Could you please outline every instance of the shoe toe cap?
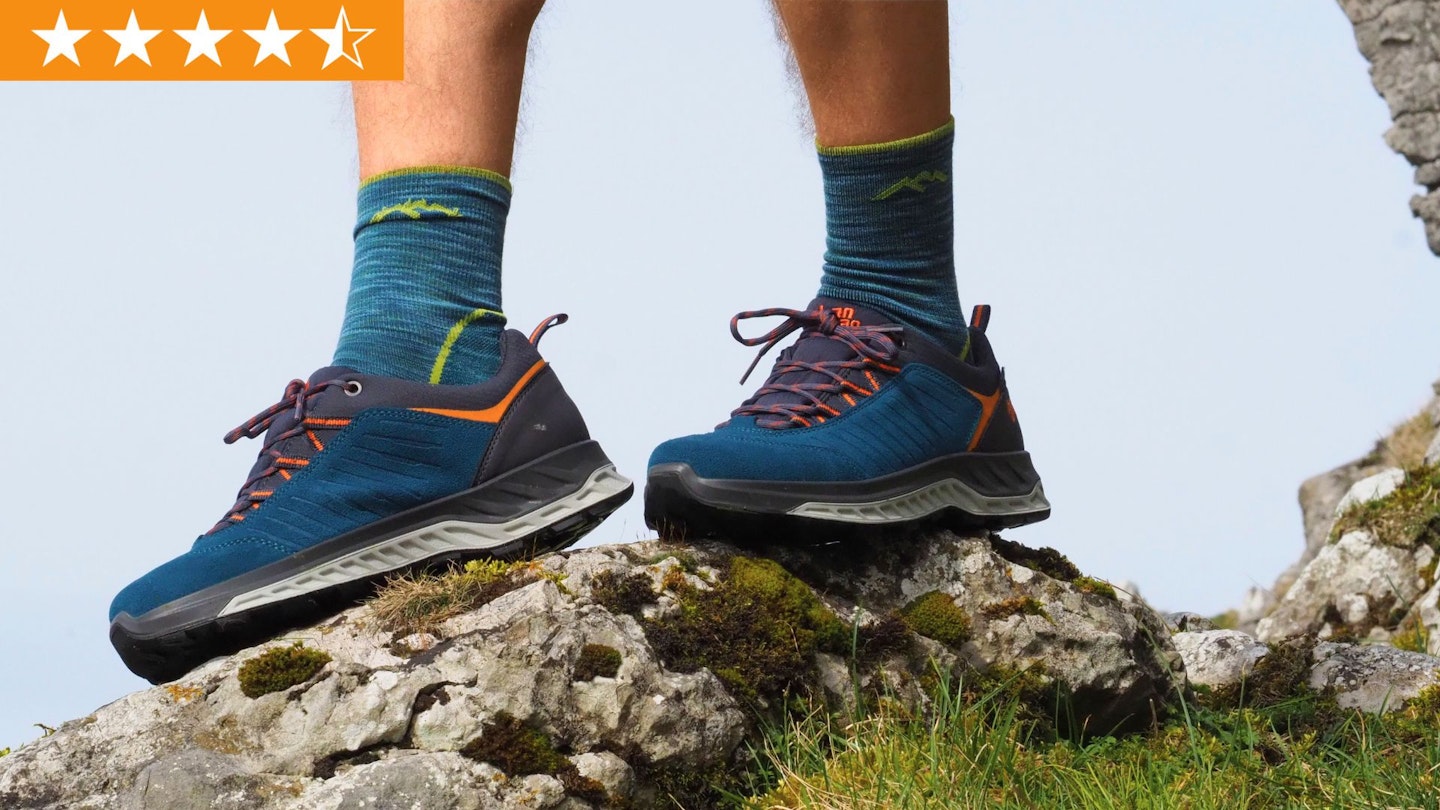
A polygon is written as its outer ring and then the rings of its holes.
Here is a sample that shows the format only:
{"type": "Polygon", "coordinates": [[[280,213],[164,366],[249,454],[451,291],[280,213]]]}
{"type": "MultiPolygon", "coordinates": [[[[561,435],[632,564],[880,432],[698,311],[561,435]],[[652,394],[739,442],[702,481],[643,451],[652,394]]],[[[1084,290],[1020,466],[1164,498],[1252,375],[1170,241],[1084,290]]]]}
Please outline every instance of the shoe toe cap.
{"type": "Polygon", "coordinates": [[[250,571],[288,555],[291,550],[278,543],[261,537],[238,535],[190,551],[159,566],[122,589],[112,602],[108,616],[112,622],[122,613],[136,618],[166,604],[250,571]]]}
{"type": "Polygon", "coordinates": [[[721,429],[711,433],[686,436],[664,442],[655,449],[649,461],[650,469],[663,464],[686,464],[699,477],[712,479],[786,481],[854,480],[864,477],[864,470],[823,443],[802,441],[798,435],[786,435],[778,431],[721,429]]]}

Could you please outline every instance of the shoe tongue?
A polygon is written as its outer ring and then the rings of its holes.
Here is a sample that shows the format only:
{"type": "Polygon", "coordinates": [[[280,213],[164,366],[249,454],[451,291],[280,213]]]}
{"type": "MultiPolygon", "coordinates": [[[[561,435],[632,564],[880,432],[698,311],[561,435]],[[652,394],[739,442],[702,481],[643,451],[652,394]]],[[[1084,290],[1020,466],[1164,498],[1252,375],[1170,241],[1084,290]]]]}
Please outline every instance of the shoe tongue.
{"type": "MultiPolygon", "coordinates": [[[[854,350],[843,341],[812,331],[806,331],[788,351],[791,361],[814,363],[847,361],[855,356],[854,350]]],[[[895,324],[893,319],[876,310],[861,307],[828,297],[817,297],[807,308],[808,312],[822,311],[835,313],[842,325],[852,327],[867,326],[874,327],[895,324]]],[[[774,382],[784,385],[826,384],[834,381],[828,375],[810,371],[794,371],[780,375],[774,382]]],[[[789,392],[776,392],[757,398],[756,404],[762,406],[796,404],[808,401],[804,396],[789,392]]]]}
{"type": "MultiPolygon", "coordinates": [[[[262,442],[268,440],[268,436],[276,436],[291,429],[296,424],[294,408],[289,408],[277,414],[266,432],[261,438],[262,442]]],[[[354,369],[338,366],[320,368],[309,377],[308,384],[313,385],[338,379],[350,375],[359,374],[354,369]]],[[[309,440],[302,435],[289,438],[276,447],[282,455],[292,454],[296,449],[302,449],[309,440]]],[[[268,455],[260,453],[249,475],[254,476],[267,467],[272,460],[268,455]]]]}
{"type": "Polygon", "coordinates": [[[312,386],[316,384],[333,380],[350,375],[356,375],[360,372],[348,367],[334,366],[319,369],[310,376],[307,383],[312,386]]]}

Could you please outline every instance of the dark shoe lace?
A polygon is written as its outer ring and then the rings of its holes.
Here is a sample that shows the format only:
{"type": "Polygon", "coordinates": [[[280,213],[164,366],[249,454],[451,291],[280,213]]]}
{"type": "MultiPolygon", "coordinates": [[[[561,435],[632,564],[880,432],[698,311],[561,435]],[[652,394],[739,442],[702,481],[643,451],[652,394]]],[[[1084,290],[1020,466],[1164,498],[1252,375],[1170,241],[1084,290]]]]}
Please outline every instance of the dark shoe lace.
{"type": "Polygon", "coordinates": [[[852,406],[877,392],[881,383],[875,372],[887,377],[899,373],[899,368],[893,365],[901,350],[896,335],[904,329],[897,325],[880,326],[847,325],[831,310],[802,311],[782,308],[740,312],[731,321],[732,337],[745,346],[763,345],[741,380],[742,385],[769,350],[796,330],[803,330],[801,340],[780,354],[765,384],[748,400],[731,413],[731,417],[758,416],[756,425],[773,429],[814,425],[842,413],[837,404],[852,406]],[[801,347],[810,340],[833,340],[843,342],[847,348],[845,359],[831,360],[802,359],[815,352],[801,352],[801,347]],[[746,319],[781,316],[787,319],[777,327],[758,337],[748,338],[740,334],[739,322],[746,319]]]}
{"type": "Polygon", "coordinates": [[[325,448],[318,432],[336,430],[349,424],[350,419],[326,419],[306,416],[310,400],[321,391],[337,386],[343,386],[348,394],[354,395],[360,393],[360,383],[353,381],[333,380],[312,384],[296,379],[289,382],[280,401],[252,417],[240,426],[227,433],[224,438],[225,444],[232,444],[243,438],[259,438],[285,413],[293,410],[293,419],[287,428],[273,435],[267,435],[255,468],[240,489],[235,504],[209,532],[214,532],[225,526],[244,521],[246,511],[254,509],[274,493],[274,488],[261,488],[262,483],[277,475],[284,481],[290,480],[293,471],[309,465],[311,455],[325,448]],[[310,443],[294,455],[285,455],[281,450],[287,440],[304,435],[310,443]]]}

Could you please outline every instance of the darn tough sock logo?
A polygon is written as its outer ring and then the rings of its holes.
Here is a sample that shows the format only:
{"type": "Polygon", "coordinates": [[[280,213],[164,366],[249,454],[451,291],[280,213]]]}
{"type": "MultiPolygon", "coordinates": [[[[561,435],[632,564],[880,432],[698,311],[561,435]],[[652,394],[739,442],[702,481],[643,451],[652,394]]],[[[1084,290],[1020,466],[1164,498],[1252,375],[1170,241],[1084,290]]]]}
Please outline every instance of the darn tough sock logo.
{"type": "Polygon", "coordinates": [[[908,190],[923,194],[928,184],[943,183],[948,182],[948,177],[944,172],[936,171],[923,171],[912,177],[907,177],[897,182],[872,198],[872,201],[883,201],[903,191],[908,190]]]}
{"type": "Polygon", "coordinates": [[[369,224],[375,224],[383,221],[394,214],[401,214],[413,220],[420,220],[426,212],[440,214],[445,218],[462,218],[462,212],[457,208],[451,208],[421,200],[408,200],[402,204],[388,207],[381,210],[372,217],[369,224]]]}

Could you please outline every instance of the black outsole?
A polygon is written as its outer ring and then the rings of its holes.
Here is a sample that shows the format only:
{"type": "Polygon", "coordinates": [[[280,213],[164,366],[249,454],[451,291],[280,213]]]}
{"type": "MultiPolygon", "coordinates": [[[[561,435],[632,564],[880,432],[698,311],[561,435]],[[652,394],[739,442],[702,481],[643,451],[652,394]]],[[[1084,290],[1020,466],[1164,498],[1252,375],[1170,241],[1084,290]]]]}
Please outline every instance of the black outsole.
{"type": "Polygon", "coordinates": [[[374,593],[379,583],[394,575],[435,569],[475,559],[523,560],[570,547],[633,496],[633,484],[606,499],[523,538],[489,551],[446,553],[394,570],[326,588],[303,596],[222,617],[174,632],[148,636],[127,632],[123,615],[111,623],[110,640],[126,665],[134,673],[156,685],[174,680],[215,657],[231,654],[295,628],[311,624],[356,605],[374,593]]]}
{"type": "Polygon", "coordinates": [[[644,495],[644,513],[646,524],[664,539],[672,541],[707,538],[725,539],[740,546],[759,547],[775,545],[825,545],[837,542],[874,541],[901,538],[926,529],[943,528],[959,531],[981,530],[992,531],[1017,527],[1045,520],[1050,516],[1050,509],[1003,515],[975,515],[953,507],[916,519],[883,523],[859,523],[800,516],[758,508],[753,504],[734,506],[706,503],[687,490],[680,480],[668,475],[649,478],[644,495]]]}

